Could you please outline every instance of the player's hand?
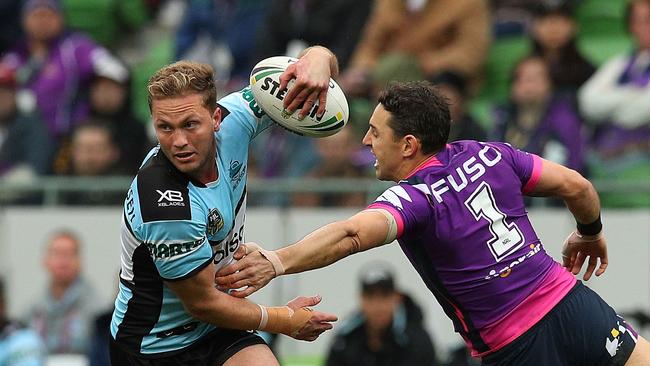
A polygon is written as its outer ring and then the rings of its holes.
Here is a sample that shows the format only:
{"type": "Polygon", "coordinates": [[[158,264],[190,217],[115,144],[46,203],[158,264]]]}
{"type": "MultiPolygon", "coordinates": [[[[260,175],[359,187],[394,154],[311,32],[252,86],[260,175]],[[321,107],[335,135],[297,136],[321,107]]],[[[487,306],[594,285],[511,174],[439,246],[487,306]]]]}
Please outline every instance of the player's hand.
{"type": "Polygon", "coordinates": [[[219,290],[232,290],[228,293],[233,296],[242,298],[248,296],[268,284],[276,275],[275,269],[269,260],[260,254],[260,246],[255,243],[246,243],[241,245],[239,249],[233,255],[237,261],[219,270],[215,275],[215,283],[219,290]],[[234,289],[245,288],[242,290],[236,290],[234,289]]]}
{"type": "Polygon", "coordinates": [[[330,52],[323,48],[319,47],[315,47],[311,49],[296,62],[290,65],[279,77],[280,83],[280,90],[284,90],[288,85],[290,80],[295,79],[295,83],[288,91],[283,100],[283,105],[288,114],[293,114],[297,109],[301,110],[298,117],[302,119],[308,114],[318,100],[318,105],[317,116],[322,116],[325,111],[327,94],[331,75],[330,66],[330,61],[333,56],[330,52]]]}
{"type": "Polygon", "coordinates": [[[578,234],[575,230],[569,236],[564,243],[562,251],[563,266],[570,270],[575,276],[579,273],[587,257],[589,257],[588,265],[583,277],[584,281],[588,281],[596,268],[600,260],[600,264],[595,273],[596,277],[602,275],[605,271],[608,265],[606,241],[602,231],[599,234],[591,236],[578,234]]]}
{"type": "MultiPolygon", "coordinates": [[[[299,340],[313,341],[318,338],[319,335],[328,330],[333,328],[332,322],[339,320],[335,315],[317,311],[311,310],[311,317],[300,330],[299,330],[290,336],[299,340]]],[[[322,298],[318,295],[314,296],[306,297],[298,297],[286,304],[288,307],[294,310],[302,308],[309,308],[316,305],[321,302],[322,298]]]]}

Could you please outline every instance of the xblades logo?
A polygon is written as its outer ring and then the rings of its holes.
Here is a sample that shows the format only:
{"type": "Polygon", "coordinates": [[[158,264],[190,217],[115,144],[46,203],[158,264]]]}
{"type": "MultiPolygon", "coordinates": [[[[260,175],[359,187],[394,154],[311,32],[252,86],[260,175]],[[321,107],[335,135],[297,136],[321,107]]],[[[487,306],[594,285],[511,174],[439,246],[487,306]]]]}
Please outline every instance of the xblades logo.
{"type": "Polygon", "coordinates": [[[163,191],[159,190],[155,190],[160,196],[157,202],[159,207],[178,206],[184,207],[185,205],[181,191],[167,190],[163,191]]]}

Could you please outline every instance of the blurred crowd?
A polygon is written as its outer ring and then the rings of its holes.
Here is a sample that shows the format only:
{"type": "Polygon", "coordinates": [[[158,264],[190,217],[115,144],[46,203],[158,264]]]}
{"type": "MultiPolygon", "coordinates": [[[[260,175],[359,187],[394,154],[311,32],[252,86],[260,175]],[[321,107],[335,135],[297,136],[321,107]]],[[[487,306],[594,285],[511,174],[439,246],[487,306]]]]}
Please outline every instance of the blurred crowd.
{"type": "MultiPolygon", "coordinates": [[[[252,178],[374,178],[373,155],[361,143],[378,91],[390,81],[426,79],[436,84],[449,100],[453,122],[450,139],[500,140],[570,167],[596,180],[641,186],[640,191],[615,189],[601,192],[604,207],[650,207],[650,0],[166,0],[0,0],[0,179],[20,184],[46,176],[96,177],[133,176],[154,142],[144,88],[153,70],[180,58],[212,63],[219,79],[219,96],[246,87],[251,66],[264,57],[283,54],[296,55],[308,45],[321,44],[337,54],[342,72],[337,80],[347,94],[351,116],[347,127],[332,137],[310,140],[274,127],[257,138],[250,151],[249,172],[252,178]]],[[[49,275],[49,287],[26,315],[30,328],[5,318],[3,288],[0,281],[0,365],[5,363],[8,336],[14,354],[39,360],[45,354],[67,353],[88,355],[92,365],[105,365],[110,310],[96,305],[94,292],[81,277],[80,242],[74,233],[64,231],[53,234],[45,247],[43,263],[49,275]]],[[[377,364],[401,355],[420,356],[409,350],[435,348],[404,342],[405,334],[422,334],[420,311],[405,294],[398,294],[389,273],[361,278],[360,310],[338,334],[328,358],[328,364],[377,364]],[[403,315],[403,329],[394,326],[398,312],[403,315]],[[377,314],[379,326],[373,326],[371,311],[377,314]]],[[[368,201],[363,193],[331,194],[305,193],[251,196],[251,204],[332,207],[360,207],[368,201]]],[[[63,203],[73,205],[122,205],[124,192],[63,195],[63,203]]],[[[0,197],[1,203],[40,203],[41,196],[0,197]]],[[[449,365],[468,365],[474,363],[461,351],[449,365]]],[[[420,355],[434,364],[435,353],[420,355]]],[[[425,336],[415,338],[427,344],[433,343],[425,336]]]]}
{"type": "MultiPolygon", "coordinates": [[[[620,183],[641,190],[615,189],[601,192],[605,207],[650,207],[649,183],[650,172],[650,0],[294,0],[0,0],[0,178],[12,182],[28,182],[44,175],[96,177],[133,175],[155,141],[150,127],[145,87],[148,76],[160,66],[181,58],[212,63],[219,80],[219,96],[247,86],[250,68],[262,58],[279,54],[296,55],[308,45],[321,44],[336,52],[342,71],[337,80],[346,93],[350,107],[350,123],[340,134],[324,139],[307,139],[274,128],[259,137],[250,152],[249,173],[252,178],[372,178],[374,158],[361,143],[378,91],[391,80],[427,79],[438,85],[450,102],[453,121],[451,139],[500,140],[570,167],[598,181],[620,183]]],[[[363,206],[368,198],[362,193],[337,194],[252,195],[250,204],[309,206],[363,206]]],[[[64,194],[63,203],[85,205],[122,204],[123,194],[64,194]]],[[[18,196],[12,203],[39,203],[40,197],[18,196]]]]}

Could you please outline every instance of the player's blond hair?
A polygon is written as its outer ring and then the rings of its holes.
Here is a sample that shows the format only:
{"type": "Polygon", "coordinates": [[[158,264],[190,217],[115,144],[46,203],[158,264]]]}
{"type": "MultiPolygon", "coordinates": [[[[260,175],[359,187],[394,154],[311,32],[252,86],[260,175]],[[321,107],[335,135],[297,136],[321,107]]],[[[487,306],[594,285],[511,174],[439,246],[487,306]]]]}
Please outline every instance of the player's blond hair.
{"type": "Polygon", "coordinates": [[[202,63],[185,61],[181,61],[165,66],[152,75],[148,82],[148,101],[150,112],[152,109],[152,100],[157,99],[171,98],[193,94],[201,94],[203,97],[203,104],[212,114],[216,107],[216,91],[214,79],[214,70],[210,65],[202,63]]]}

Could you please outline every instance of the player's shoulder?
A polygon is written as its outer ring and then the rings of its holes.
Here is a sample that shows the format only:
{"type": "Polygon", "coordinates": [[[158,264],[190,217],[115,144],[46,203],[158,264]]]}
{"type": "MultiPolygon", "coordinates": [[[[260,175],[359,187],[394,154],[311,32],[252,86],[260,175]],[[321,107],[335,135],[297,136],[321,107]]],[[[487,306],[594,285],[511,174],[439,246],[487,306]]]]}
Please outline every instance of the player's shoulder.
{"type": "MultiPolygon", "coordinates": [[[[257,104],[249,87],[246,87],[238,91],[231,93],[218,100],[218,104],[221,109],[227,112],[226,116],[252,117],[257,119],[262,118],[265,114],[261,108],[257,104]]],[[[226,117],[222,115],[222,119],[226,117]]]]}
{"type": "Polygon", "coordinates": [[[191,208],[189,184],[189,179],[172,165],[160,150],[152,154],[141,167],[131,187],[131,195],[135,196],[134,201],[139,207],[142,223],[157,221],[178,220],[191,220],[191,208]]]}
{"type": "Polygon", "coordinates": [[[428,204],[430,200],[427,196],[430,192],[425,182],[413,176],[411,179],[401,181],[395,185],[388,188],[374,201],[374,204],[387,204],[401,210],[402,209],[409,205],[418,205],[422,203],[428,204]]]}

